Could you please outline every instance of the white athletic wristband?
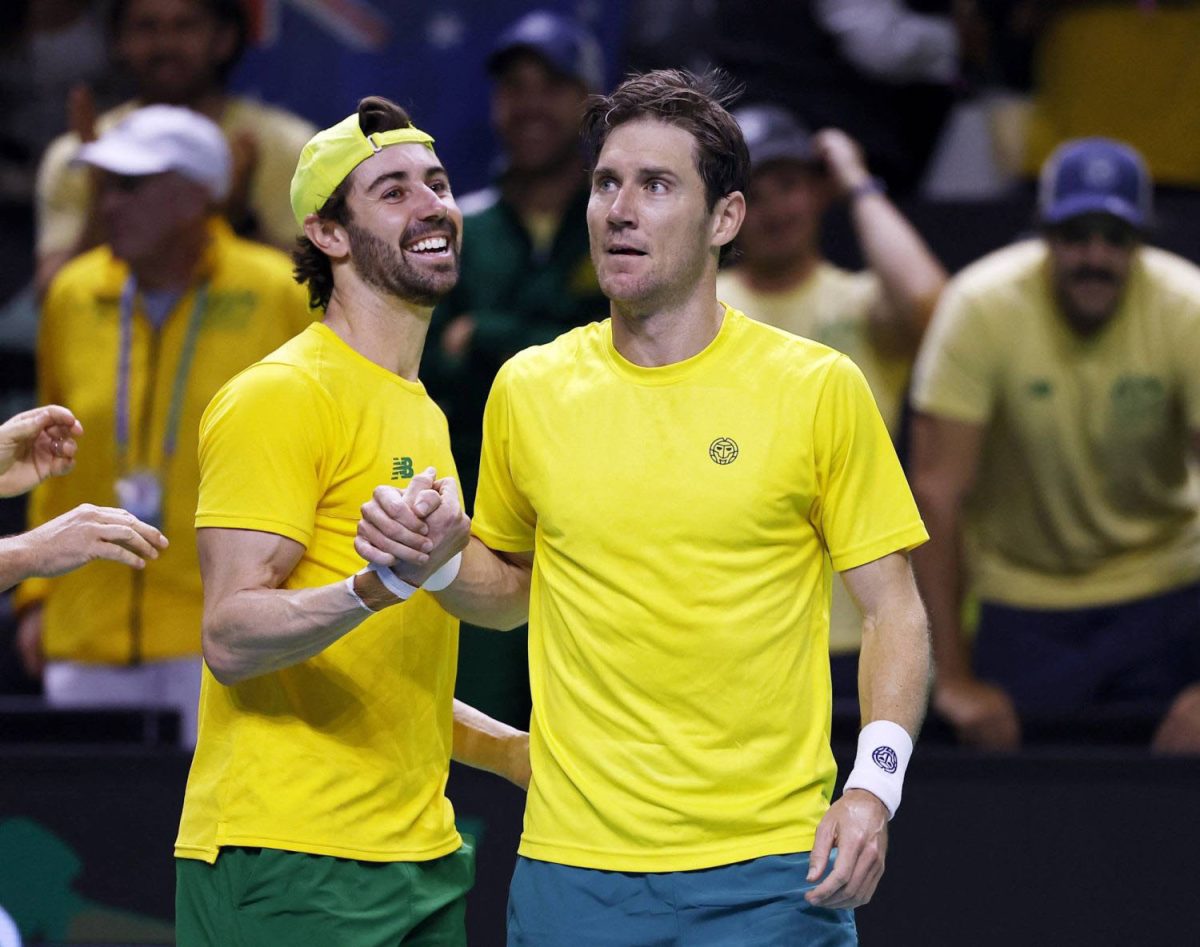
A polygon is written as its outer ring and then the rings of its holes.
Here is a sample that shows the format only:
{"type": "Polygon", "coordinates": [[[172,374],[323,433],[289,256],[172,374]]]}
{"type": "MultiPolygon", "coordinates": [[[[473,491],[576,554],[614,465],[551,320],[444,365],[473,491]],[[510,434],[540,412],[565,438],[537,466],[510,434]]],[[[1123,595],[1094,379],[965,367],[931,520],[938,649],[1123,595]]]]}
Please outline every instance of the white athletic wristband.
{"type": "Polygon", "coordinates": [[[372,562],[368,567],[368,570],[375,573],[387,589],[401,601],[406,601],[417,591],[417,587],[397,577],[390,567],[380,565],[372,562]]]}
{"type": "Polygon", "coordinates": [[[892,721],[878,720],[866,725],[860,733],[855,764],[845,783],[843,791],[851,789],[863,789],[875,795],[888,808],[889,820],[895,815],[901,801],[903,780],[913,749],[912,739],[904,728],[892,721]]]}
{"type": "Polygon", "coordinates": [[[422,583],[421,588],[429,592],[441,591],[450,585],[456,578],[460,570],[462,559],[462,552],[456,554],[433,573],[422,583]]]}
{"type": "Polygon", "coordinates": [[[348,577],[343,581],[350,594],[357,604],[364,610],[369,613],[374,614],[375,610],[371,608],[362,598],[357,591],[354,585],[354,580],[357,574],[348,577]]]}

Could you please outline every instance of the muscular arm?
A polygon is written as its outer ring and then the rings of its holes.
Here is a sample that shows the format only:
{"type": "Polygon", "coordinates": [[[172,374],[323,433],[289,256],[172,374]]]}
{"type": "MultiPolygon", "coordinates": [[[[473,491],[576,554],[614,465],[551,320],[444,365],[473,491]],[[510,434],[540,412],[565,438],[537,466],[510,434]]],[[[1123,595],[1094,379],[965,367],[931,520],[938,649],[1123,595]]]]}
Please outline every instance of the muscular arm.
{"type": "Polygon", "coordinates": [[[960,623],[964,586],[962,543],[964,504],[975,483],[985,431],[983,426],[919,413],[914,419],[913,440],[914,488],[918,503],[930,533],[930,542],[914,552],[914,562],[929,614],[936,674],[933,706],[947,718],[966,742],[993,747],[1011,747],[1019,743],[1019,727],[1011,701],[1002,691],[975,679],[960,623]]]}
{"type": "MultiPolygon", "coordinates": [[[[201,575],[204,583],[204,604],[202,636],[204,658],[217,680],[227,685],[297,664],[317,654],[358,626],[368,615],[342,582],[314,588],[286,590],[279,587],[299,562],[305,548],[293,540],[274,534],[252,530],[201,528],[197,533],[201,575]]],[[[355,582],[368,606],[378,609],[398,602],[373,576],[362,576],[355,582]]]]}

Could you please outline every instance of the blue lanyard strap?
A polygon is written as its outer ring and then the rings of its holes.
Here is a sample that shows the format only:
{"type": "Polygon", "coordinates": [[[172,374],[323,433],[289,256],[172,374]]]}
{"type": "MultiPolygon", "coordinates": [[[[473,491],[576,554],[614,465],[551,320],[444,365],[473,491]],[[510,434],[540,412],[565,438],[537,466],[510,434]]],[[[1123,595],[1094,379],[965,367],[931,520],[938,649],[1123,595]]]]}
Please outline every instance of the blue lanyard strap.
{"type": "MultiPolygon", "coordinates": [[[[135,278],[130,274],[122,290],[120,301],[120,339],[116,399],[116,423],[115,432],[117,452],[123,469],[127,466],[130,438],[130,391],[133,321],[137,290],[135,278]]],[[[184,343],[178,360],[163,440],[162,458],[164,463],[174,454],[189,374],[208,297],[208,283],[203,283],[197,287],[187,327],[184,343]]],[[[147,384],[154,384],[155,378],[147,379],[147,384]]],[[[164,331],[165,326],[154,331],[164,331]]]]}

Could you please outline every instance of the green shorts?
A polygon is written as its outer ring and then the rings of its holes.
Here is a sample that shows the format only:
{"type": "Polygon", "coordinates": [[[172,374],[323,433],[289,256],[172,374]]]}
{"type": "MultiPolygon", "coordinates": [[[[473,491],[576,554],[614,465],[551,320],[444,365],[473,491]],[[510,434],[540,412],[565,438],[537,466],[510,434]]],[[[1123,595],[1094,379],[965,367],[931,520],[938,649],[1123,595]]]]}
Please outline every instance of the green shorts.
{"type": "Polygon", "coordinates": [[[465,925],[466,895],[474,880],[474,847],[467,838],[460,849],[441,858],[420,862],[370,862],[270,849],[223,847],[213,865],[194,859],[177,859],[176,942],[179,947],[278,947],[282,945],[320,945],[324,947],[466,947],[465,925]]]}

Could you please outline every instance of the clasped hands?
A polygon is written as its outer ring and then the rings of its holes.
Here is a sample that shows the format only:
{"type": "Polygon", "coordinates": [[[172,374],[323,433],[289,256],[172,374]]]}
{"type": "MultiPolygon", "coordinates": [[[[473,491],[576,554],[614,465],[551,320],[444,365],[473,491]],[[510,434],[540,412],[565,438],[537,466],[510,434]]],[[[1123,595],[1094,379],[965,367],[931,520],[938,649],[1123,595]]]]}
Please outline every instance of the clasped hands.
{"type": "Polygon", "coordinates": [[[467,545],[470,533],[470,520],[463,511],[457,481],[451,477],[437,478],[435,468],[430,467],[415,475],[406,488],[379,486],[373,491],[372,498],[360,508],[362,514],[354,543],[356,552],[369,562],[390,567],[398,577],[412,585],[419,586],[442,565],[467,545]]]}

